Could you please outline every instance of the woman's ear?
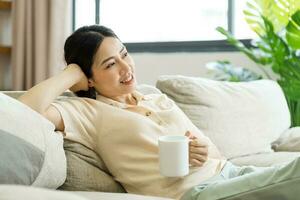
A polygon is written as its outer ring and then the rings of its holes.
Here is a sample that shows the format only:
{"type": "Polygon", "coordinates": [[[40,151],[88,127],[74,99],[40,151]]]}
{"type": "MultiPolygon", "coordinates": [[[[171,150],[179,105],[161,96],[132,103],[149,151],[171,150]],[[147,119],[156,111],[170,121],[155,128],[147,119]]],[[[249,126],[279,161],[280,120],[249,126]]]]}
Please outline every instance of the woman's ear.
{"type": "Polygon", "coordinates": [[[88,87],[94,87],[94,82],[92,78],[88,79],[88,87]]]}

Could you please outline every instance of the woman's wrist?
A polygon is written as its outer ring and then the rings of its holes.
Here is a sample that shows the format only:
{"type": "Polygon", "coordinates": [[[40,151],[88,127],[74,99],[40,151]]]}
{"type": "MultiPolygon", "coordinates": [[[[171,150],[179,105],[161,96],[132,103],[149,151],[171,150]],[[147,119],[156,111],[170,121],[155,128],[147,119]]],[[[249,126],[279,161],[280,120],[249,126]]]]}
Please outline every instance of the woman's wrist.
{"type": "Polygon", "coordinates": [[[73,80],[77,80],[78,81],[74,83],[74,84],[81,80],[83,75],[84,75],[80,67],[76,64],[70,64],[63,70],[66,72],[71,76],[73,80]]]}
{"type": "Polygon", "coordinates": [[[65,73],[67,73],[68,77],[71,77],[72,85],[69,89],[74,92],[81,90],[88,90],[88,82],[87,78],[81,69],[77,64],[70,64],[64,69],[65,73]]]}

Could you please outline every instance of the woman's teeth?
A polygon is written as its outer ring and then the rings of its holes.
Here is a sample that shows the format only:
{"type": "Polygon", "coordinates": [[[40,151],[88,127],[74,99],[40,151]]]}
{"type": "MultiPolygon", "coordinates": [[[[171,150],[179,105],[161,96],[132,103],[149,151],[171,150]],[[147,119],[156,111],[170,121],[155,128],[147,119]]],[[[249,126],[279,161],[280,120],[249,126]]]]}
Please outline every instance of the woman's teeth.
{"type": "Polygon", "coordinates": [[[131,81],[133,77],[132,76],[132,75],[125,80],[121,81],[121,83],[126,83],[131,81]]]}

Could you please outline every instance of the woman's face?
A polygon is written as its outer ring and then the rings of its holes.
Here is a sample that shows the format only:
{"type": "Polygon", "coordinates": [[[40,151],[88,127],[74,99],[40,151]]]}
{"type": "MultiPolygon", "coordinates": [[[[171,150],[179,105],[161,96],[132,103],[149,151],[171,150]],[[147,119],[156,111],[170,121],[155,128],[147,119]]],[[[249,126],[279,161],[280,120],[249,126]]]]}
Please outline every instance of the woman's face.
{"type": "Polygon", "coordinates": [[[136,84],[136,80],[134,72],[134,62],[123,44],[117,38],[111,37],[106,37],[102,42],[96,53],[94,61],[92,68],[92,72],[93,76],[89,80],[89,86],[95,88],[97,92],[104,96],[114,99],[132,93],[135,89],[136,84]]]}

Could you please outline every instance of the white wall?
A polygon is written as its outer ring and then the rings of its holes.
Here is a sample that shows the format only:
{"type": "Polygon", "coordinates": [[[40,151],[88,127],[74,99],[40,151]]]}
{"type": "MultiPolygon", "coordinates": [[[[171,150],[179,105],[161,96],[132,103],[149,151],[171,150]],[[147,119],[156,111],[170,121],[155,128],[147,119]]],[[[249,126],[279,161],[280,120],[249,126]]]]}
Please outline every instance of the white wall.
{"type": "Polygon", "coordinates": [[[135,61],[136,67],[136,71],[138,83],[143,83],[148,84],[155,85],[157,78],[161,75],[170,75],[179,74],[189,76],[195,76],[208,77],[207,72],[205,67],[206,63],[219,60],[227,60],[231,62],[234,66],[241,66],[252,70],[262,75],[262,72],[257,65],[241,53],[237,52],[219,52],[213,53],[209,52],[209,53],[149,53],[132,53],[131,55],[135,61]]]}

